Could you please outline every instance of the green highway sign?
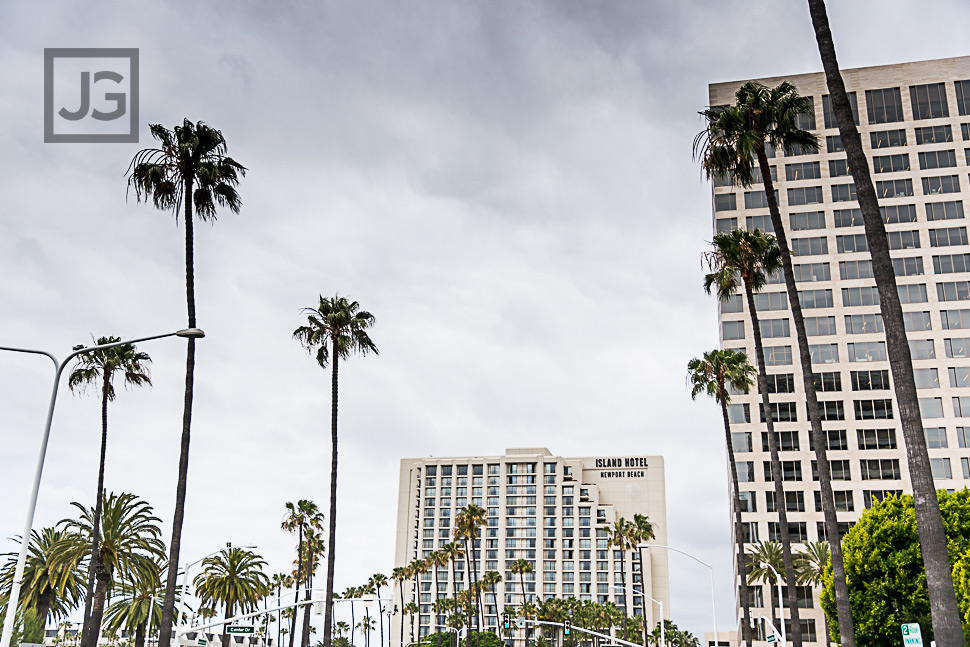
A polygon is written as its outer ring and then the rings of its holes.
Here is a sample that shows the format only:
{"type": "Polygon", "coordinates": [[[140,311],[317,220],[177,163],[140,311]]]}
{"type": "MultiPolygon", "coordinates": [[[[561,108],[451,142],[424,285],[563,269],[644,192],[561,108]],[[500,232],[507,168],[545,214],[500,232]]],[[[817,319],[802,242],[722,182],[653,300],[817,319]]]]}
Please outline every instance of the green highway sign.
{"type": "Polygon", "coordinates": [[[774,643],[777,639],[775,635],[771,634],[773,635],[768,635],[766,638],[766,642],[770,643],[774,643]]]}
{"type": "Polygon", "coordinates": [[[198,641],[198,645],[203,646],[207,645],[207,640],[205,639],[199,639],[198,641]]]}
{"type": "Polygon", "coordinates": [[[235,626],[226,626],[226,634],[254,634],[254,626],[245,626],[237,625],[235,626]]]}
{"type": "Polygon", "coordinates": [[[901,625],[902,634],[905,647],[923,647],[920,625],[917,623],[909,623],[901,625]]]}

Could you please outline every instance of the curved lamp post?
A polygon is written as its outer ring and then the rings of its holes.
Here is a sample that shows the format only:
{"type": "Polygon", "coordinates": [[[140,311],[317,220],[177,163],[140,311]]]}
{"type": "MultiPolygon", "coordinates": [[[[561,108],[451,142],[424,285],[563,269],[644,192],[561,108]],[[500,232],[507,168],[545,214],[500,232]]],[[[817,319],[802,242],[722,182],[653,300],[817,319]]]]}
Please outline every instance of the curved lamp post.
{"type": "Polygon", "coordinates": [[[715,595],[714,574],[713,565],[698,558],[680,549],[663,545],[647,543],[640,543],[637,548],[660,548],[679,553],[686,556],[710,569],[711,579],[712,605],[712,610],[714,626],[713,628],[715,637],[714,641],[716,644],[719,642],[718,637],[716,605],[715,595]]]}
{"type": "Polygon", "coordinates": [[[204,338],[205,334],[200,328],[189,328],[174,332],[83,348],[73,352],[60,362],[53,354],[40,350],[0,346],[0,351],[5,351],[43,355],[49,358],[55,364],[55,373],[48,411],[27,512],[25,526],[7,607],[8,611],[5,615],[0,642],[0,647],[10,647],[23,576],[39,489],[45,461],[54,409],[61,375],[69,362],[79,355],[93,351],[174,336],[192,339],[204,338]]]}
{"type": "MultiPolygon", "coordinates": [[[[641,589],[631,586],[630,588],[635,594],[639,594],[658,605],[660,610],[660,641],[661,647],[668,647],[665,638],[664,613],[662,601],[658,600],[647,594],[641,589]]],[[[621,586],[612,586],[611,589],[625,591],[627,587],[621,586]]]]}

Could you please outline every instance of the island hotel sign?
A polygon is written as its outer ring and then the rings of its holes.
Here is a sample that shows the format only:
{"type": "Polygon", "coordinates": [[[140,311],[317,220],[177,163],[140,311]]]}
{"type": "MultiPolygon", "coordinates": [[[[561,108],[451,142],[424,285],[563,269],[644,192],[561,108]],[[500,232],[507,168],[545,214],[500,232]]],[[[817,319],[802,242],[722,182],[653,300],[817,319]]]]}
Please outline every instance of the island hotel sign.
{"type": "Polygon", "coordinates": [[[594,468],[600,470],[599,474],[600,478],[645,478],[649,460],[645,457],[609,457],[607,458],[594,458],[594,468]]]}

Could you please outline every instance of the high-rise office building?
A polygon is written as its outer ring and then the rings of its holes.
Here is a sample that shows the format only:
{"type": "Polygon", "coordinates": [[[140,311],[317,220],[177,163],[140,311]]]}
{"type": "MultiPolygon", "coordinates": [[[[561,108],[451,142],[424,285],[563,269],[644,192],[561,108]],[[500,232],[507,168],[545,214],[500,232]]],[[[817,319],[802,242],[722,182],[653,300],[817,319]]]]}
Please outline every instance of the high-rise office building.
{"type": "MultiPolygon", "coordinates": [[[[456,514],[470,504],[486,509],[487,524],[481,528],[472,564],[480,581],[485,572],[496,571],[503,577],[493,592],[482,595],[486,630],[496,631],[505,605],[519,609],[523,601],[521,577],[512,571],[513,562],[524,558],[533,569],[524,575],[525,599],[531,602],[556,597],[615,603],[631,615],[644,614],[652,627],[658,621],[661,602],[669,619],[667,556],[665,549],[645,548],[622,553],[608,544],[607,530],[621,517],[631,522],[636,514],[645,514],[653,525],[656,545],[666,545],[666,523],[663,458],[658,456],[604,456],[571,459],[554,455],[546,448],[510,449],[498,456],[416,458],[401,460],[395,565],[404,566],[427,557],[453,540],[456,514]]],[[[468,590],[465,557],[461,557],[454,571],[445,565],[405,583],[403,603],[414,602],[419,609],[414,620],[415,641],[444,623],[444,616],[436,616],[433,604],[437,598],[452,598],[455,591],[468,590]]],[[[395,615],[394,641],[400,640],[400,622],[405,622],[405,645],[410,639],[411,618],[395,615]]],[[[525,635],[520,629],[514,639],[522,641],[525,635]]],[[[395,586],[395,604],[402,605],[395,586]]]]}
{"type": "MultiPolygon", "coordinates": [[[[843,75],[870,164],[888,234],[915,369],[927,446],[937,487],[953,490],[970,485],[970,249],[964,203],[970,195],[970,56],[948,59],[845,70],[843,75]]],[[[758,79],[770,87],[787,79],[814,102],[814,113],[801,118],[801,127],[818,135],[820,151],[797,151],[792,156],[770,150],[771,171],[792,253],[827,438],[838,518],[844,533],[873,502],[888,493],[911,492],[907,463],[893,393],[877,294],[855,188],[831,108],[824,73],[758,79]]],[[[775,427],[779,436],[790,533],[795,542],[825,539],[798,353],[783,279],[776,275],[755,299],[761,321],[775,427]]],[[[743,530],[748,542],[777,538],[778,533],[767,440],[758,392],[732,398],[730,413],[743,501],[743,530]]],[[[762,185],[740,190],[727,179],[713,183],[714,230],[719,233],[741,228],[773,231],[762,185]]],[[[745,350],[754,364],[754,344],[744,300],[740,296],[719,306],[721,347],[745,350]]],[[[803,635],[808,642],[824,643],[824,622],[815,591],[799,591],[803,635]]],[[[712,84],[709,88],[710,106],[733,104],[740,82],[712,84]]],[[[755,605],[769,618],[770,592],[756,586],[755,605]]]]}

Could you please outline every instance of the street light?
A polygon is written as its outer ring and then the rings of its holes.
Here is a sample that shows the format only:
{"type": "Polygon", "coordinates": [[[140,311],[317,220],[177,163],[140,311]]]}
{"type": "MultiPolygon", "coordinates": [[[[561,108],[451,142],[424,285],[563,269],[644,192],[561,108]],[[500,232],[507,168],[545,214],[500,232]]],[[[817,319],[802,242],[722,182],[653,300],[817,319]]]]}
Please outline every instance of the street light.
{"type": "MultiPolygon", "coordinates": [[[[780,632],[778,630],[770,620],[761,614],[757,614],[750,618],[751,627],[754,628],[757,620],[760,620],[771,628],[773,635],[777,636],[780,632]]],[[[779,647],[786,647],[787,643],[782,633],[781,643],[780,643],[779,647]]],[[[784,628],[784,619],[781,620],[782,625],[784,628]]]]}
{"type": "Polygon", "coordinates": [[[0,350],[14,352],[43,355],[47,357],[54,363],[55,373],[48,411],[27,512],[26,522],[7,606],[8,612],[5,616],[0,641],[0,647],[10,647],[16,613],[30,540],[32,527],[44,465],[60,378],[67,364],[76,357],[88,352],[175,336],[192,339],[204,338],[205,334],[200,328],[188,328],[175,332],[83,348],[73,352],[60,363],[54,355],[46,351],[13,347],[0,346],[0,350]]]}
{"type": "Polygon", "coordinates": [[[710,569],[710,573],[712,598],[712,611],[714,626],[715,643],[718,643],[717,632],[717,621],[713,565],[698,558],[682,550],[664,545],[645,543],[640,543],[637,547],[654,548],[660,548],[676,552],[686,556],[710,569]]]}
{"type": "MultiPolygon", "coordinates": [[[[184,627],[184,611],[187,592],[187,577],[190,568],[202,561],[221,552],[224,549],[220,549],[209,554],[190,563],[183,566],[183,574],[181,586],[181,594],[179,602],[178,615],[179,621],[184,627]]],[[[251,550],[257,547],[253,545],[248,546],[240,546],[241,549],[251,550]]],[[[227,543],[227,548],[232,548],[231,543],[227,543]]]]}
{"type": "MultiPolygon", "coordinates": [[[[659,605],[660,611],[660,619],[661,643],[661,647],[666,647],[664,620],[663,603],[660,601],[644,593],[641,589],[631,586],[632,591],[636,594],[640,594],[655,603],[659,605]]],[[[625,586],[612,586],[611,588],[615,590],[625,590],[625,586]]]]}
{"type": "Polygon", "coordinates": [[[772,565],[766,561],[762,561],[761,563],[773,572],[776,578],[776,582],[778,590],[780,627],[780,630],[783,647],[787,642],[786,632],[784,618],[784,599],[782,593],[782,587],[780,575],[772,565]]]}

